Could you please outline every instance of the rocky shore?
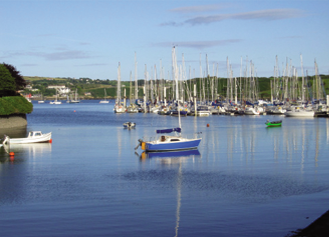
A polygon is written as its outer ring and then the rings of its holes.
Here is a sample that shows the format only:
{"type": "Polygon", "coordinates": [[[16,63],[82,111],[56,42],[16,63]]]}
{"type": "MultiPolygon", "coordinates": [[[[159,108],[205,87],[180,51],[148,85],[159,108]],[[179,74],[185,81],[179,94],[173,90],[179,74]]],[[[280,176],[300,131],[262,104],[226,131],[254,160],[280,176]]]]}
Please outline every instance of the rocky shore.
{"type": "Polygon", "coordinates": [[[306,228],[295,231],[285,237],[328,237],[329,235],[329,210],[308,226],[306,228]]]}
{"type": "Polygon", "coordinates": [[[0,129],[13,128],[26,126],[27,124],[26,114],[21,114],[19,115],[14,115],[4,116],[0,116],[0,129]]]}

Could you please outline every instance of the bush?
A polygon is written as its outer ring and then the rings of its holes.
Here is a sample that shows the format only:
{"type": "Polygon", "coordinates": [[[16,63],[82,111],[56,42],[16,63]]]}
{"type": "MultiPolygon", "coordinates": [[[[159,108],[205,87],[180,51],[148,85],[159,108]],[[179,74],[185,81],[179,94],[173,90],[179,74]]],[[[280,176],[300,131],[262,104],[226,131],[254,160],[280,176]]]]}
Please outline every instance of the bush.
{"type": "Polygon", "coordinates": [[[4,97],[0,98],[0,115],[4,115],[23,114],[30,113],[33,111],[33,107],[32,103],[28,102],[24,97],[20,96],[10,96],[8,97],[4,97]]]}
{"type": "Polygon", "coordinates": [[[11,75],[9,71],[4,64],[0,64],[0,97],[5,96],[12,96],[16,94],[15,88],[16,88],[15,80],[11,75]]]}

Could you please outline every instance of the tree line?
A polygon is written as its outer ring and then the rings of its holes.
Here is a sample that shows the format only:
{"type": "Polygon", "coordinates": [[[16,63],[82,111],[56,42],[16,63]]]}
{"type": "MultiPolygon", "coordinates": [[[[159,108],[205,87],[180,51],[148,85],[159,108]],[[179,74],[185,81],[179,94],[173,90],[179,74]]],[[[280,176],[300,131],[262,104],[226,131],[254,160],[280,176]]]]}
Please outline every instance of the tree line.
{"type": "Polygon", "coordinates": [[[25,80],[18,70],[13,66],[9,64],[3,63],[1,64],[0,65],[0,97],[11,96],[15,96],[19,95],[18,91],[20,90],[24,90],[27,84],[25,80]]]}

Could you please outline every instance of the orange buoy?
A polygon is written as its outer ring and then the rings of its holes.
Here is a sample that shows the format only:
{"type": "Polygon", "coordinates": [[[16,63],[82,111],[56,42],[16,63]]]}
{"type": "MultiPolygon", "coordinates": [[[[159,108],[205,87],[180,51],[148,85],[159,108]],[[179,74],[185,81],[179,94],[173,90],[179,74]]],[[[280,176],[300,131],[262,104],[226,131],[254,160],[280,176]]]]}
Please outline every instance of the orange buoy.
{"type": "Polygon", "coordinates": [[[52,139],[51,140],[50,138],[49,143],[52,143],[52,139]]]}
{"type": "Polygon", "coordinates": [[[211,125],[207,124],[207,128],[208,127],[211,125]]]}
{"type": "Polygon", "coordinates": [[[14,152],[10,152],[9,154],[10,156],[14,156],[15,155],[14,152]]]}
{"type": "Polygon", "coordinates": [[[76,112],[76,110],[73,111],[76,112]]]}

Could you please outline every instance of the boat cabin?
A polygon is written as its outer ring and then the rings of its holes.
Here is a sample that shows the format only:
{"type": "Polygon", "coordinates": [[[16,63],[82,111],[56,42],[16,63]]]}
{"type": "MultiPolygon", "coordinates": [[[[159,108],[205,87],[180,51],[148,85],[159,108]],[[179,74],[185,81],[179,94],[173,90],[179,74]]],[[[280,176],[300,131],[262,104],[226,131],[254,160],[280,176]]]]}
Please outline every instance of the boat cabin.
{"type": "Polygon", "coordinates": [[[204,105],[201,105],[197,107],[197,111],[209,111],[209,108],[208,107],[204,105]]]}
{"type": "Polygon", "coordinates": [[[168,136],[161,136],[160,138],[160,142],[177,142],[181,141],[181,139],[176,137],[168,136]]]}
{"type": "Polygon", "coordinates": [[[28,138],[42,136],[42,132],[40,131],[31,131],[30,133],[29,131],[28,138]]]}

